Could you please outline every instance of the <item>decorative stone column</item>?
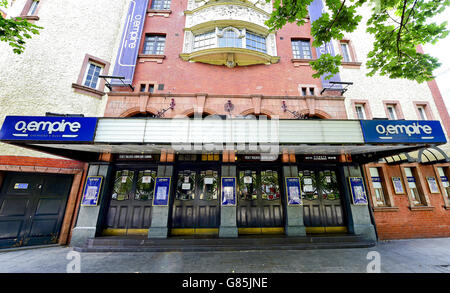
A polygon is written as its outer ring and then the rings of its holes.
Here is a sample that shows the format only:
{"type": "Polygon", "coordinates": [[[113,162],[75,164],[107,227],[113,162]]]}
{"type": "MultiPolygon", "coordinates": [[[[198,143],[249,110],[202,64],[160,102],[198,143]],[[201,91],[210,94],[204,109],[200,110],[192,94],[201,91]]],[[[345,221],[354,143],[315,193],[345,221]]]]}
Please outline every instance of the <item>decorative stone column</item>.
{"type": "MultiPolygon", "coordinates": [[[[169,217],[171,205],[171,201],[170,200],[171,194],[169,194],[169,206],[152,206],[152,215],[151,224],[148,235],[148,238],[167,238],[169,233],[169,217]]],[[[162,165],[158,165],[157,177],[171,177],[173,181],[173,172],[174,168],[172,164],[166,164],[162,165]]]]}
{"type": "MultiPolygon", "coordinates": [[[[223,206],[221,205],[220,210],[220,218],[219,237],[223,238],[227,238],[238,237],[238,233],[237,224],[236,218],[237,206],[223,206]]],[[[236,167],[235,165],[222,165],[221,176],[224,177],[237,177],[236,167]]],[[[221,195],[220,193],[219,198],[219,204],[221,204],[221,195]]],[[[236,197],[236,205],[238,199],[236,197]]]]}
{"type": "MultiPolygon", "coordinates": [[[[286,217],[285,232],[287,236],[306,236],[306,231],[303,220],[303,205],[288,206],[286,202],[286,217]]],[[[295,165],[284,165],[282,172],[283,176],[282,178],[283,180],[281,188],[284,188],[283,193],[286,198],[286,193],[285,178],[288,177],[298,177],[298,167],[295,165]]]]}
{"type": "MultiPolygon", "coordinates": [[[[375,229],[371,221],[369,207],[368,205],[354,205],[351,197],[351,193],[348,181],[348,177],[359,177],[364,178],[360,165],[355,164],[353,165],[346,165],[342,166],[344,178],[342,183],[344,187],[345,193],[345,200],[349,209],[348,214],[349,232],[357,235],[361,235],[368,240],[373,241],[377,240],[375,229]]],[[[368,190],[367,186],[365,186],[366,196],[368,196],[368,190]]],[[[364,184],[365,185],[365,180],[363,180],[364,184]]]]}
{"type": "MultiPolygon", "coordinates": [[[[107,205],[111,191],[110,188],[110,180],[114,177],[112,173],[112,166],[108,163],[95,163],[89,165],[88,173],[87,176],[103,176],[103,181],[101,189],[101,193],[99,196],[99,200],[98,205],[94,207],[88,206],[80,206],[78,215],[76,225],[72,232],[71,246],[81,246],[85,244],[88,239],[98,236],[101,232],[102,226],[102,222],[107,212],[107,205]]],[[[87,178],[83,183],[83,189],[85,185],[87,178]]]]}

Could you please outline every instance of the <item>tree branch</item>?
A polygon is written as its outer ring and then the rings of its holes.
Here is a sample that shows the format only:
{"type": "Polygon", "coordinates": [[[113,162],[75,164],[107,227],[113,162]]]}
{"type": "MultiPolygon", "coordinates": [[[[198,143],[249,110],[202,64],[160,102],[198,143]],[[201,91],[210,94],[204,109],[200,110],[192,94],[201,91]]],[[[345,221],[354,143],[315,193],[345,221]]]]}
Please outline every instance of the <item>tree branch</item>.
{"type": "Polygon", "coordinates": [[[408,0],[404,0],[403,5],[402,13],[400,22],[400,26],[399,30],[397,34],[397,44],[396,42],[397,50],[397,55],[400,56],[401,56],[399,45],[401,41],[401,33],[403,26],[403,22],[405,14],[406,6],[408,0]]]}
{"type": "Polygon", "coordinates": [[[337,13],[330,26],[326,28],[325,35],[330,31],[333,26],[335,22],[342,10],[346,1],[347,0],[344,0],[341,5],[337,13]]]}

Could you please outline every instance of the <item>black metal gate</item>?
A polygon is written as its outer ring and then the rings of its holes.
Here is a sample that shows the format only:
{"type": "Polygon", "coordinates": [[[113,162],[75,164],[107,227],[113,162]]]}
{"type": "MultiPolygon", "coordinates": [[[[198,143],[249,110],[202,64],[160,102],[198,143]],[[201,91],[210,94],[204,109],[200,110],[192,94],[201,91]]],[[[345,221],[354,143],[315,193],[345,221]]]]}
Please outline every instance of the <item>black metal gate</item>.
{"type": "Polygon", "coordinates": [[[197,234],[195,229],[208,228],[218,228],[220,224],[220,207],[219,203],[220,187],[220,176],[219,165],[208,166],[194,165],[180,165],[174,178],[174,198],[172,208],[172,229],[172,235],[179,228],[189,228],[194,229],[192,233],[197,234]]]}
{"type": "Polygon", "coordinates": [[[340,181],[336,169],[332,167],[299,167],[299,174],[302,191],[304,214],[304,224],[307,228],[307,232],[315,233],[336,232],[342,232],[346,230],[345,221],[342,207],[340,181]]]}
{"type": "Polygon", "coordinates": [[[247,168],[242,168],[238,170],[238,195],[237,218],[237,225],[241,234],[255,234],[264,233],[263,228],[272,228],[271,232],[283,233],[284,221],[283,198],[281,184],[281,174],[279,169],[275,167],[262,167],[258,168],[252,167],[247,168]]]}
{"type": "Polygon", "coordinates": [[[151,224],[151,216],[154,188],[156,173],[156,169],[125,169],[116,171],[113,190],[110,201],[109,208],[103,233],[105,235],[128,235],[139,234],[146,235],[151,224]]]}
{"type": "Polygon", "coordinates": [[[0,247],[9,247],[50,244],[56,243],[58,239],[73,178],[72,175],[16,173],[7,173],[4,179],[0,193],[0,247]]]}

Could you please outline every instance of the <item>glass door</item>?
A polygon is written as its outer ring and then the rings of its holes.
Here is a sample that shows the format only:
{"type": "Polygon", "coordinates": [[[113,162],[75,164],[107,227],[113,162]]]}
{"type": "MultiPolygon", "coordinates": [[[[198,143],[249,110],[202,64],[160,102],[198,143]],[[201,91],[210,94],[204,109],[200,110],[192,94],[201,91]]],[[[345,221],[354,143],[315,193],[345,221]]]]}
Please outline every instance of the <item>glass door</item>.
{"type": "MultiPolygon", "coordinates": [[[[280,171],[276,168],[243,168],[238,171],[238,189],[237,224],[238,228],[277,228],[284,227],[284,215],[282,201],[280,178],[280,171]]],[[[248,231],[254,231],[250,234],[257,233],[264,233],[264,231],[255,229],[253,230],[249,229],[248,231]]],[[[240,231],[245,231],[244,229],[240,231]]]]}
{"type": "MultiPolygon", "coordinates": [[[[325,229],[308,229],[312,231],[332,232],[334,230],[326,227],[344,227],[345,225],[341,201],[341,195],[336,170],[331,168],[307,168],[299,170],[299,174],[302,192],[304,215],[304,225],[307,227],[322,227],[325,229]]],[[[337,232],[345,229],[334,229],[337,232]]]]}
{"type": "Polygon", "coordinates": [[[172,228],[190,228],[194,229],[203,228],[218,228],[220,223],[219,187],[220,183],[219,172],[218,168],[204,167],[206,168],[191,167],[186,168],[181,168],[177,171],[174,198],[172,209],[172,228]]]}
{"type": "Polygon", "coordinates": [[[113,190],[109,207],[104,234],[109,235],[123,235],[138,234],[147,235],[151,222],[151,211],[156,173],[156,169],[139,170],[127,169],[116,171],[113,190]]]}

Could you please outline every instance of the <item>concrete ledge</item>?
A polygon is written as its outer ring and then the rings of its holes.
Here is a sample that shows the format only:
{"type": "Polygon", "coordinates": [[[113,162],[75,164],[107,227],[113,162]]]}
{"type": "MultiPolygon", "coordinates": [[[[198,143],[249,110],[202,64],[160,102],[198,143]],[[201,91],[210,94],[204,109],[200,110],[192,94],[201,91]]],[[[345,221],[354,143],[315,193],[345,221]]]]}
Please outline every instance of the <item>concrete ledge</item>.
{"type": "Polygon", "coordinates": [[[75,227],[72,232],[71,243],[70,241],[70,246],[79,246],[84,245],[89,238],[95,237],[96,231],[96,227],[75,227]]]}
{"type": "Polygon", "coordinates": [[[168,236],[168,228],[166,227],[151,227],[151,229],[149,229],[148,238],[167,238],[168,236]]]}
{"type": "Polygon", "coordinates": [[[238,230],[236,226],[228,227],[223,227],[223,226],[219,228],[219,237],[222,238],[234,238],[238,237],[238,230]]]}
{"type": "Polygon", "coordinates": [[[285,227],[286,235],[289,236],[306,236],[306,230],[305,226],[287,226],[285,227]]]}

